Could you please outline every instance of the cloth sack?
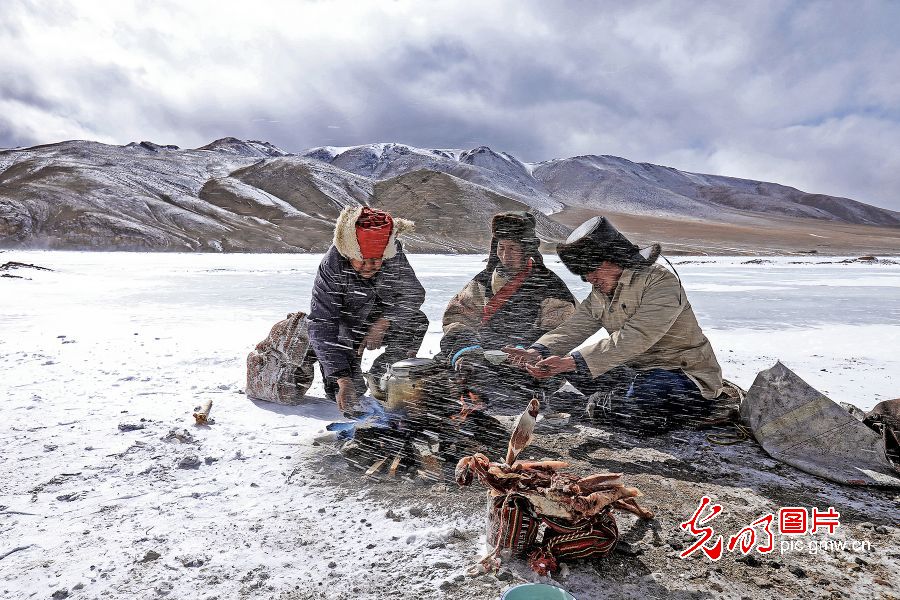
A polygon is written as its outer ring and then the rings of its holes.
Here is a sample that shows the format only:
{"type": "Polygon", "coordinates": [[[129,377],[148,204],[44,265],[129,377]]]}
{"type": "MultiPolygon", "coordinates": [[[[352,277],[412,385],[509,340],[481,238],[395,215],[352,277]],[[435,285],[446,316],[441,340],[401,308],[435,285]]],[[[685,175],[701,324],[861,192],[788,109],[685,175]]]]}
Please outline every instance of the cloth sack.
{"type": "Polygon", "coordinates": [[[509,550],[513,556],[533,559],[538,556],[544,564],[553,565],[548,569],[553,572],[560,561],[604,556],[613,550],[620,537],[613,514],[606,510],[589,519],[575,523],[563,519],[546,517],[537,514],[529,500],[521,495],[511,493],[505,495],[489,496],[488,507],[488,544],[490,550],[509,550]],[[536,541],[541,534],[541,542],[536,541]]]}
{"type": "Polygon", "coordinates": [[[287,315],[285,319],[275,324],[266,338],[257,345],[247,358],[247,381],[245,393],[249,398],[287,405],[296,405],[302,402],[306,393],[313,382],[316,358],[309,341],[307,315],[301,311],[287,315]]]}

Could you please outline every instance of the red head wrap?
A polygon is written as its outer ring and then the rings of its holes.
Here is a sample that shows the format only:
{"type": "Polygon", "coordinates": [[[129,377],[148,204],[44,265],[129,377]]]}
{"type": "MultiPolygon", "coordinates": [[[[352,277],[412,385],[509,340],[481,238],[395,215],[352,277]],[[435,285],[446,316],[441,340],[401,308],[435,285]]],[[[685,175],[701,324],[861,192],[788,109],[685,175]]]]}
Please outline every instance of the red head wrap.
{"type": "Polygon", "coordinates": [[[355,224],[357,238],[361,253],[364,259],[382,258],[393,228],[393,220],[387,212],[367,207],[363,207],[362,211],[355,224]]]}

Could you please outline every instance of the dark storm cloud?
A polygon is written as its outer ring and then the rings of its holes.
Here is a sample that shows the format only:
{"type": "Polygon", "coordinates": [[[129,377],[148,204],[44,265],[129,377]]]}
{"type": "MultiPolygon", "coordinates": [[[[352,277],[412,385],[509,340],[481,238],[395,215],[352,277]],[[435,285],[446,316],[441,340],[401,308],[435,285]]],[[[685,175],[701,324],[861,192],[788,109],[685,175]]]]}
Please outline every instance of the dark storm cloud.
{"type": "Polygon", "coordinates": [[[531,161],[589,153],[609,154],[691,170],[774,181],[810,191],[846,196],[887,207],[900,208],[900,79],[900,3],[682,2],[614,3],[434,2],[424,11],[420,3],[268,3],[258,8],[239,3],[12,3],[0,18],[0,52],[8,59],[0,70],[0,146],[82,137],[120,143],[142,139],[195,147],[225,135],[270,141],[286,149],[394,141],[425,147],[471,147],[482,143],[531,161]]]}

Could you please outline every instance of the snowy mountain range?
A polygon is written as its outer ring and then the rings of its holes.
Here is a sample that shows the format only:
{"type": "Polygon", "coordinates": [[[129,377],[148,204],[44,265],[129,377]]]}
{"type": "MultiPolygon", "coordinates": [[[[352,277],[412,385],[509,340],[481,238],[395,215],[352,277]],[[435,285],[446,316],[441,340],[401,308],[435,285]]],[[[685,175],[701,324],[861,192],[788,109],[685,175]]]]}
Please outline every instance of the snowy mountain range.
{"type": "Polygon", "coordinates": [[[807,193],[779,184],[695,173],[609,156],[581,156],[530,164],[484,146],[471,149],[423,149],[393,142],[341,148],[325,146],[291,154],[267,142],[223,138],[195,150],[143,141],[120,147],[82,140],[0,151],[0,247],[198,251],[322,251],[329,246],[334,219],[344,206],[365,203],[386,208],[417,221],[417,230],[407,243],[412,251],[479,252],[488,247],[490,215],[503,210],[528,210],[538,215],[540,236],[551,243],[564,238],[573,223],[590,214],[620,215],[630,223],[670,223],[664,230],[675,239],[682,224],[709,224],[710,230],[733,226],[753,230],[768,223],[789,224],[792,231],[868,231],[877,229],[888,245],[900,235],[900,213],[843,198],[807,193]]]}

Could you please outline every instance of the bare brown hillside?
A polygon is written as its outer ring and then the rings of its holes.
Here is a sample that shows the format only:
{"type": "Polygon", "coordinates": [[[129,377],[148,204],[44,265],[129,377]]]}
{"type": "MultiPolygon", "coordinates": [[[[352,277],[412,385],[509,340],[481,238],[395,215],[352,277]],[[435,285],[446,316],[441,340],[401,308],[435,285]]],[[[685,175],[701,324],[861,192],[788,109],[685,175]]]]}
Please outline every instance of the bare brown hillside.
{"type": "MultiPolygon", "coordinates": [[[[900,229],[859,225],[813,219],[776,216],[765,218],[756,217],[752,221],[733,224],[695,220],[613,213],[605,213],[611,221],[637,243],[644,244],[655,241],[662,243],[667,254],[710,254],[714,255],[757,254],[890,255],[900,254],[900,229]]],[[[599,213],[589,209],[569,208],[552,217],[565,225],[572,227],[599,213]]]]}

